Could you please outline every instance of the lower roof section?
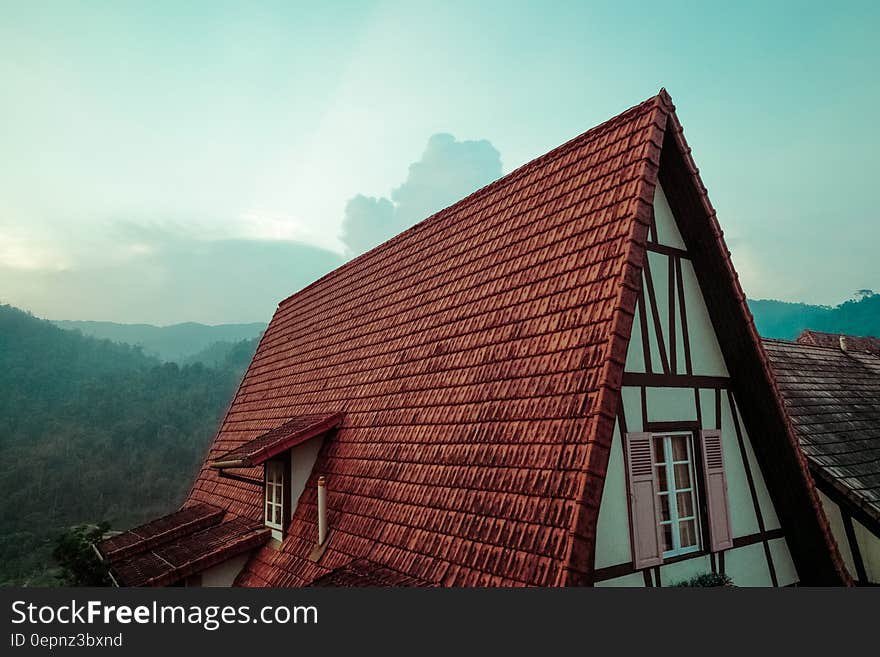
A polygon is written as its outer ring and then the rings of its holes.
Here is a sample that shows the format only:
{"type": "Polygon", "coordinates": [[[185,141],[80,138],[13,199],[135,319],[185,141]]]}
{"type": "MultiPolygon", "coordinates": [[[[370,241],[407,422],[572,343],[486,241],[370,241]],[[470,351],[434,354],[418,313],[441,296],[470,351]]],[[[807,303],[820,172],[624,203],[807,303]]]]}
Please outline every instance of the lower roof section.
{"type": "Polygon", "coordinates": [[[163,516],[102,541],[96,547],[102,559],[113,564],[131,555],[142,553],[156,546],[220,523],[224,514],[223,510],[209,504],[201,503],[185,507],[176,512],[163,516]]]}
{"type": "Polygon", "coordinates": [[[97,551],[108,565],[111,575],[118,586],[134,587],[145,586],[167,586],[262,545],[269,537],[270,531],[258,521],[239,518],[222,521],[224,511],[205,503],[185,508],[106,540],[96,546],[97,551]]]}

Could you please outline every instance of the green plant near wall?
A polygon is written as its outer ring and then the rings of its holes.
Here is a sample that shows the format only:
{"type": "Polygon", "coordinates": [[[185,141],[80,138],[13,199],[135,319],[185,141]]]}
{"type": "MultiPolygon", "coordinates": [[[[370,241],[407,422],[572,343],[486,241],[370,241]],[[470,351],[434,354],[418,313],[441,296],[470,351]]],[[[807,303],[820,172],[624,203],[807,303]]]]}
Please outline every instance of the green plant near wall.
{"type": "Polygon", "coordinates": [[[103,522],[97,525],[81,525],[71,528],[57,537],[53,555],[61,570],[58,580],[60,585],[71,586],[110,586],[112,582],[106,567],[98,557],[92,545],[102,539],[109,528],[109,523],[103,522]]]}
{"type": "Polygon", "coordinates": [[[713,573],[704,573],[695,576],[687,580],[674,584],[673,587],[730,587],[734,586],[731,578],[725,574],[713,573]]]}

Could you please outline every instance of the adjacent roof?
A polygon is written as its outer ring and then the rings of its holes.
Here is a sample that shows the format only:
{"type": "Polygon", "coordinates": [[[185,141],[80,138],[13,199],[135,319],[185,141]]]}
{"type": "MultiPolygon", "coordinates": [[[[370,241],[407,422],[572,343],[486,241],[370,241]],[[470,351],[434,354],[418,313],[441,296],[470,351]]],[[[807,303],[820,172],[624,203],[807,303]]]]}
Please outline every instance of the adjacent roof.
{"type": "Polygon", "coordinates": [[[357,559],[314,580],[310,585],[317,587],[426,587],[433,585],[430,583],[410,576],[365,559],[357,559]]]}
{"type": "Polygon", "coordinates": [[[181,510],[103,541],[96,546],[99,555],[107,562],[114,580],[120,586],[162,586],[174,583],[228,559],[253,549],[265,542],[271,532],[261,522],[239,517],[222,522],[224,510],[205,504],[198,504],[181,510]]]}
{"type": "MultiPolygon", "coordinates": [[[[236,582],[242,585],[302,586],[359,559],[438,585],[566,585],[591,583],[596,522],[636,299],[655,186],[665,167],[672,177],[667,194],[675,212],[692,223],[684,238],[699,253],[693,259],[699,275],[711,277],[717,298],[706,295],[710,311],[724,316],[745,380],[755,393],[774,400],[759,344],[717,223],[668,96],[665,91],[522,167],[325,276],[279,305],[214,441],[187,503],[207,502],[254,521],[262,517],[262,490],[250,482],[223,477],[209,464],[302,414],[344,412],[344,421],[333,438],[325,442],[293,514],[282,547],[258,550],[236,582]],[[327,475],[330,536],[318,562],[308,559],[316,534],[316,477],[327,475]]],[[[761,464],[775,467],[772,493],[783,499],[780,514],[800,570],[815,582],[840,582],[842,571],[802,459],[775,400],[744,417],[748,425],[775,417],[776,424],[756,450],[761,464]]]]}
{"type": "Polygon", "coordinates": [[[820,332],[807,329],[800,334],[796,340],[797,343],[802,344],[827,347],[839,349],[841,338],[844,338],[847,351],[871,353],[880,355],[880,338],[869,336],[854,336],[845,334],[820,332]]]}
{"type": "Polygon", "coordinates": [[[141,553],[156,545],[168,542],[186,534],[190,534],[220,522],[224,514],[223,510],[208,504],[196,504],[144,524],[109,538],[98,544],[99,553],[104,560],[114,562],[133,554],[141,553]]]}
{"type": "Polygon", "coordinates": [[[257,466],[269,459],[341,424],[342,418],[341,413],[317,413],[297,416],[274,429],[218,457],[210,465],[215,468],[236,468],[257,466]]]}
{"type": "Polygon", "coordinates": [[[847,352],[841,351],[838,334],[809,333],[820,338],[816,342],[829,343],[833,346],[822,346],[778,340],[764,340],[764,347],[775,369],[777,384],[784,397],[786,408],[799,437],[802,450],[809,460],[814,474],[839,491],[873,518],[875,523],[880,523],[880,352],[874,354],[857,350],[858,346],[870,348],[872,341],[880,344],[878,338],[861,338],[846,336],[847,352]]]}

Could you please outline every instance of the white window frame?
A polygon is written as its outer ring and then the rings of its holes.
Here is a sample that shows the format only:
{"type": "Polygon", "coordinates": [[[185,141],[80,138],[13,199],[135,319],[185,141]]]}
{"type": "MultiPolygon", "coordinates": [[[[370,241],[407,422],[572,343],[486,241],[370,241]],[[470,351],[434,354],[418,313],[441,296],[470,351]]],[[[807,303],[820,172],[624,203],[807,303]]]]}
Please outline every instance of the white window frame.
{"type": "MultiPolygon", "coordinates": [[[[664,547],[664,528],[667,524],[671,527],[672,549],[662,551],[663,559],[697,552],[702,549],[702,536],[699,503],[699,496],[694,458],[694,443],[692,434],[685,432],[663,432],[652,434],[652,450],[656,449],[656,441],[663,440],[664,462],[655,464],[657,469],[664,468],[666,472],[667,491],[660,490],[660,478],[657,474],[657,497],[667,496],[669,511],[669,520],[664,520],[661,514],[657,519],[661,536],[661,548],[664,547]],[[696,543],[690,546],[681,547],[680,521],[693,520],[696,543]],[[673,460],[672,439],[676,437],[684,437],[687,448],[687,461],[673,460]],[[675,465],[688,465],[690,486],[686,488],[678,488],[675,479],[675,465]],[[693,512],[692,516],[679,516],[678,497],[679,493],[690,493],[693,512]]],[[[658,508],[662,510],[662,499],[660,499],[658,508]]]]}
{"type": "Polygon", "coordinates": [[[285,463],[280,460],[270,460],[265,463],[264,492],[264,524],[271,529],[273,538],[278,540],[282,539],[284,515],[284,491],[285,463]],[[280,522],[274,522],[276,509],[280,522]]]}

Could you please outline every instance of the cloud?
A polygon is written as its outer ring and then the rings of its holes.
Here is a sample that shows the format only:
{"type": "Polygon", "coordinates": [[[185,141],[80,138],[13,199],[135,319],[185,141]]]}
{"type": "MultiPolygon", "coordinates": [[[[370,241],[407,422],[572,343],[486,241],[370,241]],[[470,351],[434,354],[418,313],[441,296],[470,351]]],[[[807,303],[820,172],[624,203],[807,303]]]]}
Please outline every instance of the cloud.
{"type": "Polygon", "coordinates": [[[458,141],[450,134],[439,133],[431,136],[420,160],[410,165],[406,180],[391,192],[391,198],[358,195],[350,199],[346,206],[341,238],[349,255],[356,255],[371,248],[500,177],[502,171],[500,154],[488,140],[458,141]]]}
{"type": "Polygon", "coordinates": [[[500,153],[487,141],[457,141],[450,134],[436,134],[429,139],[421,158],[410,166],[406,180],[386,197],[355,196],[346,203],[342,239],[344,243],[325,237],[319,226],[297,221],[285,214],[261,210],[226,216],[193,216],[179,211],[150,219],[113,217],[84,223],[44,226],[0,223],[0,302],[14,304],[51,319],[85,319],[158,323],[193,321],[212,323],[268,320],[278,302],[342,264],[346,256],[357,255],[501,176],[500,153]]]}
{"type": "Polygon", "coordinates": [[[79,265],[64,271],[14,268],[0,262],[0,303],[10,303],[51,319],[87,319],[166,324],[187,321],[196,321],[210,324],[243,321],[267,321],[280,301],[343,263],[338,253],[304,244],[287,241],[246,239],[202,239],[196,236],[131,224],[117,227],[112,249],[126,252],[126,257],[116,257],[79,265]]]}

